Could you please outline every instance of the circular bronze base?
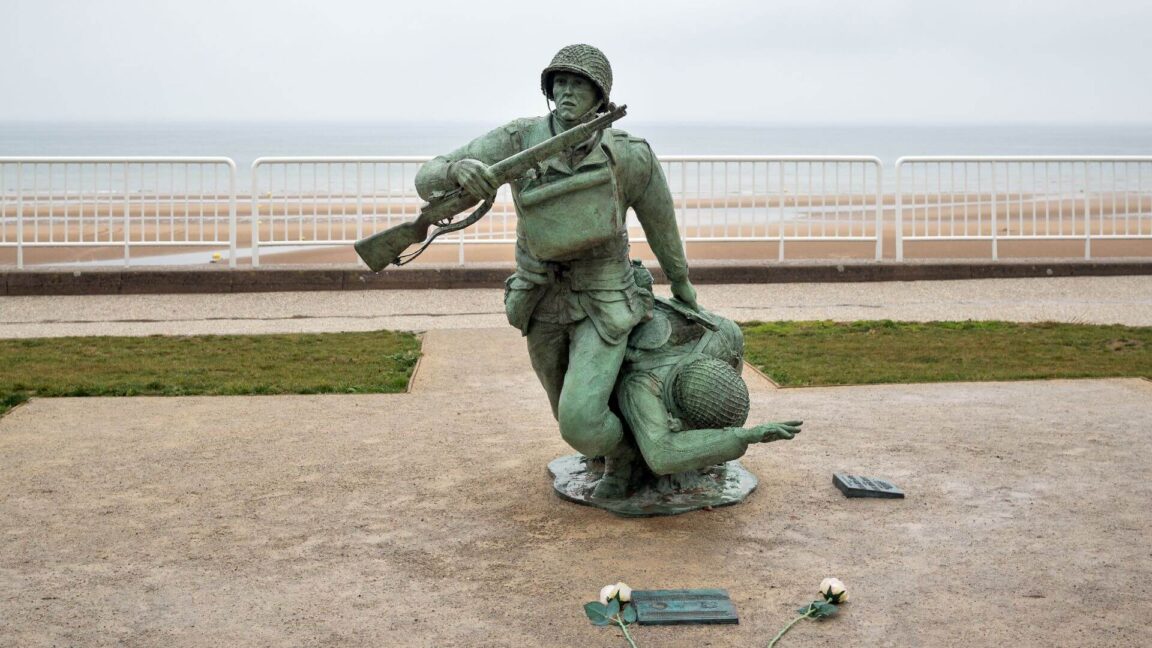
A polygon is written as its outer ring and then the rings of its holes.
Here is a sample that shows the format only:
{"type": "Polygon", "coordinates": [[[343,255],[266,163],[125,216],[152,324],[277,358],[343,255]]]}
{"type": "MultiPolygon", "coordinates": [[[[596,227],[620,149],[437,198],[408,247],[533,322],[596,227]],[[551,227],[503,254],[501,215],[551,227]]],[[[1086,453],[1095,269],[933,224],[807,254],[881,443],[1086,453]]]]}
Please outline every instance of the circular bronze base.
{"type": "Polygon", "coordinates": [[[758,486],[758,480],[735,460],[695,472],[656,477],[640,485],[627,498],[615,499],[593,498],[592,493],[603,472],[603,462],[577,454],[558,458],[549,463],[548,470],[554,478],[554,489],[561,498],[579,504],[600,508],[622,516],[639,517],[674,515],[700,509],[732,505],[743,501],[758,486]]]}

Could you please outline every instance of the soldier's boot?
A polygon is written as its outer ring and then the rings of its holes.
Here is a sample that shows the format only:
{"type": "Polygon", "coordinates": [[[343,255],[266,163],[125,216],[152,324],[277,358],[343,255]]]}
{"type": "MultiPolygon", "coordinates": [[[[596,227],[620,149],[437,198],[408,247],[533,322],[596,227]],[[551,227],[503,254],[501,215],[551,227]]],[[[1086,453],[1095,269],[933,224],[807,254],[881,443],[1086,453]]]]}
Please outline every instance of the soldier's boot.
{"type": "Polygon", "coordinates": [[[631,486],[640,456],[630,439],[625,439],[611,452],[604,456],[604,473],[593,489],[592,497],[598,499],[623,499],[630,494],[631,486]]]}

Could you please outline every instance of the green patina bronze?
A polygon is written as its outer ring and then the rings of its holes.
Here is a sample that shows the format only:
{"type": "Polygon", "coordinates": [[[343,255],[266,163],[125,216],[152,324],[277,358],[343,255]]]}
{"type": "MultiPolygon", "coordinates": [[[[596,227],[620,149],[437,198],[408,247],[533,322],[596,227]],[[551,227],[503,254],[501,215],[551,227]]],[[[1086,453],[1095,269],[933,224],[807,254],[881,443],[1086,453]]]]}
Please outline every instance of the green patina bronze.
{"type": "Polygon", "coordinates": [[[738,503],[756,488],[757,480],[737,462],[751,444],[790,439],[800,432],[800,420],[744,427],[749,411],[748,390],[739,373],[743,365],[743,335],[736,323],[703,309],[692,310],[674,300],[657,299],[651,318],[633,329],[614,393],[613,405],[625,424],[626,438],[599,462],[582,461],[579,455],[556,460],[549,467],[557,493],[568,500],[600,507],[625,516],[665,515],[738,503]]]}
{"type": "Polygon", "coordinates": [[[702,509],[711,509],[740,503],[758,486],[758,480],[736,460],[674,475],[653,476],[623,497],[611,498],[596,497],[593,492],[602,478],[604,467],[602,458],[590,459],[581,455],[567,455],[549,462],[548,469],[554,480],[553,489],[561,498],[574,503],[596,507],[624,517],[648,517],[674,515],[702,509]]]}
{"type": "Polygon", "coordinates": [[[731,624],[739,624],[738,614],[728,592],[723,589],[708,588],[704,589],[661,590],[635,590],[632,594],[632,601],[637,613],[637,620],[640,625],[731,624]]]}
{"type": "MultiPolygon", "coordinates": [[[[507,320],[525,336],[532,365],[548,396],[563,439],[585,457],[565,471],[588,492],[577,495],[558,489],[562,496],[606,507],[651,492],[664,498],[672,491],[692,492],[691,505],[677,504],[639,514],[666,514],[738,501],[755,487],[755,479],[730,461],[742,455],[750,443],[789,438],[798,431],[799,422],[742,428],[748,410],[747,391],[738,375],[743,339],[734,323],[701,310],[690,282],[671,195],[661,167],[646,141],[606,125],[623,115],[610,101],[613,80],[610,63],[600,50],[588,45],[571,45],[560,50],[541,74],[541,90],[555,107],[547,116],[516,119],[423,166],[415,177],[416,190],[428,203],[412,230],[358,242],[357,249],[374,270],[397,261],[405,247],[422,241],[430,224],[446,225],[453,215],[480,201],[489,206],[500,186],[508,181],[517,213],[516,271],[504,285],[507,320]],[[649,271],[630,261],[626,213],[634,211],[675,298],[656,303],[649,271]],[[524,155],[548,149],[546,157],[524,155]],[[512,164],[528,157],[530,165],[512,164]]],[[[462,222],[466,226],[483,215],[483,208],[462,222]]]]}

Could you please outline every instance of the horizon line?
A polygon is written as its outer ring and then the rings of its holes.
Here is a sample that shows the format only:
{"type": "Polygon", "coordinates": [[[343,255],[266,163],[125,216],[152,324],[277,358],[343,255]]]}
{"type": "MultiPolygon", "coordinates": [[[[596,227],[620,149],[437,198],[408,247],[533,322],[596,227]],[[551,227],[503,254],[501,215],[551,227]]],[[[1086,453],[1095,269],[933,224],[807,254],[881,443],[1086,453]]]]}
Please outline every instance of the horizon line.
{"type": "MultiPolygon", "coordinates": [[[[992,126],[1019,127],[1023,126],[1126,127],[1152,127],[1152,120],[1141,121],[1013,120],[860,120],[846,121],[824,120],[750,120],[744,119],[722,120],[650,120],[638,119],[629,122],[649,126],[692,126],[696,127],[719,126],[794,127],[930,127],[953,126],[992,126]]],[[[374,125],[468,126],[497,123],[491,120],[478,119],[458,120],[399,118],[379,119],[345,119],[333,118],[311,119],[270,119],[186,118],[142,119],[135,118],[47,119],[0,118],[0,124],[37,125],[208,125],[256,125],[337,124],[374,125]]]]}

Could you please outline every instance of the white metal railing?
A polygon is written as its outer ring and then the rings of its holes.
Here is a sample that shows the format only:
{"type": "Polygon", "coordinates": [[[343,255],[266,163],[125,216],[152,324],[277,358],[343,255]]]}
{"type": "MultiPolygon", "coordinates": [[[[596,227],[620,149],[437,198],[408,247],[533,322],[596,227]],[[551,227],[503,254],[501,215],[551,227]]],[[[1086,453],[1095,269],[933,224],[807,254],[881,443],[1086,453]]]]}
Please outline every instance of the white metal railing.
{"type": "MultiPolygon", "coordinates": [[[[783,259],[785,241],[861,241],[874,243],[876,259],[882,256],[882,165],[878,158],[867,156],[673,156],[660,158],[672,193],[682,237],[687,241],[760,241],[776,243],[777,257],[783,259]]],[[[411,180],[426,157],[268,157],[255,160],[252,172],[252,261],[258,265],[260,247],[349,244],[364,236],[415,217],[421,204],[411,180]]],[[[509,244],[515,241],[516,214],[507,185],[499,191],[493,210],[481,221],[466,230],[436,239],[439,245],[457,245],[459,261],[463,263],[466,244],[509,244]]],[[[643,234],[633,214],[628,222],[632,241],[643,241],[643,234]]]]}
{"type": "MultiPolygon", "coordinates": [[[[252,164],[252,263],[258,266],[260,248],[309,245],[346,245],[372,233],[415,218],[423,202],[416,193],[413,179],[420,166],[431,158],[427,156],[383,157],[346,156],[342,157],[261,157],[252,164]]],[[[515,213],[508,186],[500,188],[493,209],[479,222],[466,230],[439,238],[435,243],[458,245],[459,262],[464,263],[464,244],[511,243],[515,241],[515,213]]]]}
{"type": "Polygon", "coordinates": [[[0,157],[0,247],[15,247],[17,268],[24,268],[26,249],[75,247],[122,248],[123,263],[130,266],[132,247],[228,247],[230,267],[235,267],[236,222],[235,195],[236,164],[231,159],[220,157],[0,157]]]}
{"type": "Polygon", "coordinates": [[[990,241],[992,260],[1000,258],[999,242],[1005,240],[1082,240],[1084,259],[1092,258],[1092,240],[1111,239],[1152,239],[1152,156],[990,156],[924,157],[901,157],[896,163],[896,260],[903,260],[907,241],[990,241]]]}
{"type": "Polygon", "coordinates": [[[687,241],[759,241],[776,243],[776,258],[784,260],[786,241],[847,241],[874,242],[877,260],[883,255],[882,197],[883,169],[881,161],[874,156],[667,156],[660,158],[672,193],[682,237],[687,241]]]}
{"type": "MultiPolygon", "coordinates": [[[[761,257],[785,258],[786,241],[874,242],[876,259],[882,258],[885,234],[894,238],[896,260],[904,260],[905,245],[928,241],[989,241],[993,260],[1000,258],[999,241],[1083,241],[1083,257],[1092,258],[1094,240],[1152,240],[1152,156],[1029,156],[905,157],[895,162],[895,196],[885,194],[881,160],[870,156],[669,156],[660,158],[673,198],[678,222],[685,242],[752,241],[771,245],[761,257]]],[[[225,157],[0,157],[0,248],[14,248],[17,268],[24,268],[27,249],[59,247],[113,248],[124,265],[171,262],[172,257],[132,258],[138,248],[226,248],[230,267],[236,267],[238,241],[250,234],[252,263],[258,265],[261,248],[343,245],[414,217],[422,202],[414,191],[413,178],[428,156],[408,157],[264,157],[252,164],[252,195],[243,197],[238,216],[235,162],[225,157]]],[[[440,245],[457,245],[461,264],[468,245],[514,242],[516,217],[507,186],[501,189],[494,209],[474,227],[437,240],[440,245]]],[[[632,240],[644,240],[633,214],[628,221],[632,240]]]]}

